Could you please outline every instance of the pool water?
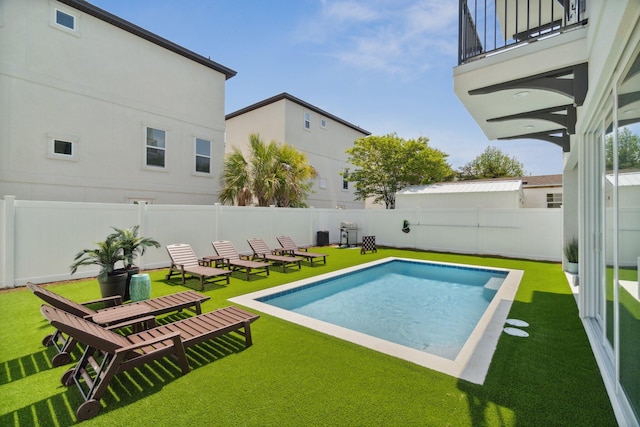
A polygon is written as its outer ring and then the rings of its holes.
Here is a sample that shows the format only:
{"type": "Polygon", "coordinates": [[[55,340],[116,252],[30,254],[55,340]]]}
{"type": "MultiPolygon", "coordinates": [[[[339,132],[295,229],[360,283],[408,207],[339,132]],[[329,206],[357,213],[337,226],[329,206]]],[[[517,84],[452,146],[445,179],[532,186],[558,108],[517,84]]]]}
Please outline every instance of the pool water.
{"type": "Polygon", "coordinates": [[[508,314],[524,272],[520,270],[480,267],[390,257],[231,298],[230,301],[370,349],[477,384],[483,383],[508,314]]]}
{"type": "Polygon", "coordinates": [[[257,299],[271,305],[402,345],[453,360],[461,350],[507,274],[503,271],[496,271],[396,260],[319,282],[311,285],[257,299]]]}

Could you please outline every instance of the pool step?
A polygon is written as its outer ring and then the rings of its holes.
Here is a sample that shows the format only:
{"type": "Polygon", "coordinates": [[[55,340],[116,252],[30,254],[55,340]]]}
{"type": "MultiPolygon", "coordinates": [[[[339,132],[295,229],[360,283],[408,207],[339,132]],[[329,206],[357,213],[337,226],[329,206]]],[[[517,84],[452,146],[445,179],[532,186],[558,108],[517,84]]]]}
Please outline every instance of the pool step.
{"type": "Polygon", "coordinates": [[[493,277],[487,281],[484,286],[483,292],[483,296],[486,300],[490,301],[497,292],[504,280],[504,278],[493,277]]]}

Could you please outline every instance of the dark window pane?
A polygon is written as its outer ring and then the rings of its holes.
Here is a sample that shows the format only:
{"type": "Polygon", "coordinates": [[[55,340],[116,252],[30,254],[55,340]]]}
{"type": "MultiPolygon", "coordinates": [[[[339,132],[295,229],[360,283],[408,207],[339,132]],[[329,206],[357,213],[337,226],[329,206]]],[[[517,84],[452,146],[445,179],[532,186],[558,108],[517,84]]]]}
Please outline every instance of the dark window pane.
{"type": "Polygon", "coordinates": [[[196,172],[206,173],[210,173],[210,160],[208,157],[196,156],[196,172]]]}
{"type": "Polygon", "coordinates": [[[58,140],[54,140],[54,153],[59,154],[68,155],[72,155],[72,144],[71,142],[58,140]]]}
{"type": "Polygon", "coordinates": [[[147,147],[147,166],[165,167],[165,151],[160,149],[153,148],[147,147]]]}

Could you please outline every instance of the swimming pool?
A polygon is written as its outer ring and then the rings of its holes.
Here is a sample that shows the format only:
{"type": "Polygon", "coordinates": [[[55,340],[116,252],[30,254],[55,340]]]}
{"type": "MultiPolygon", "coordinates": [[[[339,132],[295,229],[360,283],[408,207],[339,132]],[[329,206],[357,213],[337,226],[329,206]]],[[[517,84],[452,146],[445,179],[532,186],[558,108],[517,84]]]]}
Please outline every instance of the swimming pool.
{"type": "Polygon", "coordinates": [[[232,301],[352,342],[461,378],[478,383],[483,382],[496,344],[522,275],[521,271],[458,265],[397,258],[388,258],[377,261],[234,298],[232,301]]]}

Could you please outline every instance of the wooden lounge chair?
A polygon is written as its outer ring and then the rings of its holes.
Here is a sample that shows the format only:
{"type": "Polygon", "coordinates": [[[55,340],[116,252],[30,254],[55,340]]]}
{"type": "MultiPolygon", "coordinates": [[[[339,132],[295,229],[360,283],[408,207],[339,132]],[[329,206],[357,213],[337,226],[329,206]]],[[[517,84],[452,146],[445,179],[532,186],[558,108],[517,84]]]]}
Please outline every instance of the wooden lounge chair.
{"type": "Polygon", "coordinates": [[[293,265],[297,264],[298,268],[301,269],[301,263],[300,259],[288,256],[276,255],[262,239],[255,238],[247,240],[254,253],[254,259],[256,258],[278,264],[282,265],[282,271],[286,273],[286,265],[293,265]]]}
{"type": "Polygon", "coordinates": [[[225,263],[229,268],[231,270],[246,270],[247,280],[250,280],[250,274],[252,269],[263,269],[268,277],[269,273],[269,264],[262,262],[258,262],[247,259],[251,256],[241,256],[230,241],[213,241],[212,245],[217,254],[223,258],[225,263]]]}
{"type": "Polygon", "coordinates": [[[297,246],[291,238],[287,236],[281,236],[276,238],[282,247],[280,250],[283,254],[288,254],[293,256],[302,257],[310,262],[312,266],[314,261],[316,259],[322,258],[325,265],[326,263],[326,254],[308,252],[308,248],[302,247],[297,246]]]}
{"type": "Polygon", "coordinates": [[[169,355],[175,356],[183,374],[189,373],[190,369],[186,355],[185,348],[234,331],[245,338],[245,348],[252,345],[250,324],[260,317],[232,306],[157,327],[153,317],[138,319],[130,322],[145,322],[151,325],[151,329],[125,336],[119,334],[86,320],[44,304],[40,307],[42,313],[56,329],[61,330],[87,346],[76,366],[65,372],[61,379],[63,384],[69,386],[75,383],[85,401],[77,408],[76,415],[80,422],[96,415],[101,409],[100,400],[115,375],[169,355]]]}
{"type": "MultiPolygon", "coordinates": [[[[197,314],[202,313],[201,304],[211,297],[192,291],[186,291],[142,301],[122,305],[121,296],[110,297],[82,303],[77,303],[47,289],[28,282],[27,286],[37,296],[50,305],[69,313],[101,325],[107,325],[149,315],[157,316],[163,314],[176,311],[187,310],[197,314]],[[117,304],[107,308],[95,310],[86,306],[104,302],[117,304]]],[[[72,337],[66,336],[59,330],[45,337],[41,342],[46,346],[54,346],[58,352],[51,360],[53,367],[64,365],[71,360],[71,352],[77,343],[72,337]]]]}
{"type": "Polygon", "coordinates": [[[204,290],[204,283],[207,278],[214,278],[224,280],[229,284],[230,280],[231,271],[202,265],[190,245],[186,244],[173,244],[166,247],[172,262],[168,273],[165,279],[169,280],[174,272],[179,273],[182,278],[182,284],[185,285],[185,275],[188,274],[194,277],[200,277],[201,290],[204,290]]]}

